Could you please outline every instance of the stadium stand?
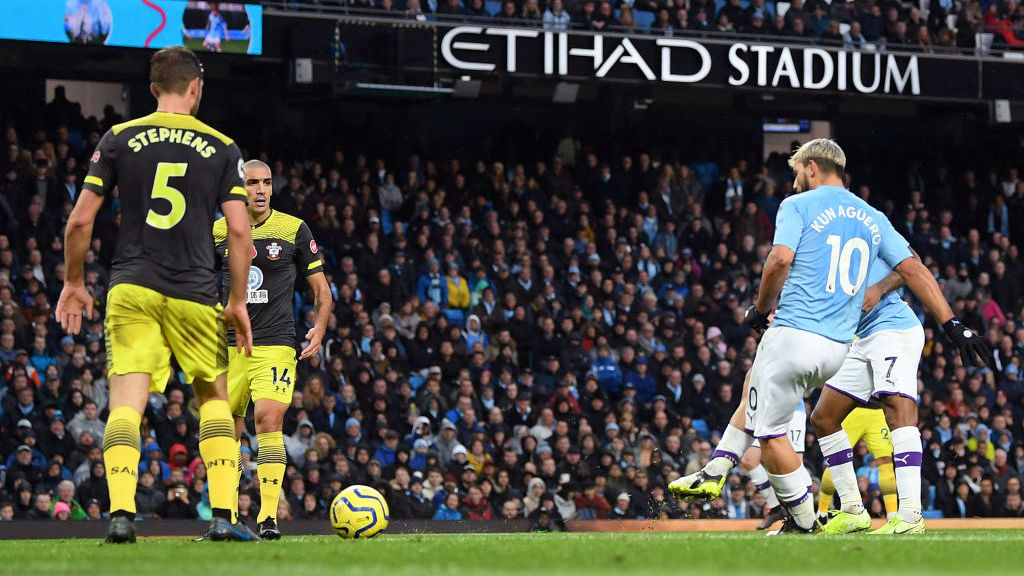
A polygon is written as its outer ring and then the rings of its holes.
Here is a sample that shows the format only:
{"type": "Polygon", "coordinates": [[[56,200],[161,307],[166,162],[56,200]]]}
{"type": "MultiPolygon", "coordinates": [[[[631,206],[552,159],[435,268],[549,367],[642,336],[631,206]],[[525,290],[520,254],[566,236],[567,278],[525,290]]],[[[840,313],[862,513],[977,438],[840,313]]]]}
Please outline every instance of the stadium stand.
{"type": "Polygon", "coordinates": [[[570,29],[675,36],[684,35],[728,37],[738,35],[770,37],[776,42],[815,43],[921,52],[955,51],[986,53],[991,50],[1020,50],[1024,43],[1021,23],[1024,19],[1024,7],[1015,0],[1005,1],[920,0],[916,2],[832,0],[777,2],[773,0],[626,0],[615,2],[592,0],[571,0],[557,5],[539,0],[500,2],[496,0],[414,0],[411,5],[405,0],[352,1],[336,0],[270,0],[261,3],[268,7],[438,21],[493,21],[500,25],[535,26],[559,30],[570,29]]]}
{"type": "MultiPolygon", "coordinates": [[[[750,481],[734,473],[724,498],[702,505],[679,504],[664,489],[668,482],[703,465],[732,410],[756,344],[741,319],[756,287],[779,203],[791,190],[791,175],[778,155],[761,165],[742,158],[730,163],[669,161],[643,151],[616,155],[567,137],[543,161],[530,166],[475,156],[366,157],[360,150],[312,149],[307,157],[265,158],[274,169],[273,208],[305,218],[321,248],[337,306],[321,355],[303,363],[284,426],[289,463],[278,519],[320,519],[334,492],[352,483],[372,484],[387,495],[395,519],[475,520],[536,515],[543,509],[565,520],[596,518],[756,518],[765,507],[750,481]]],[[[73,520],[101,518],[108,500],[100,457],[107,403],[103,325],[105,288],[119,221],[118,198],[112,194],[101,214],[87,261],[87,282],[99,305],[80,335],[63,337],[51,316],[63,275],[61,232],[100,134],[120,117],[82,118],[74,103],[59,95],[37,114],[38,124],[4,114],[6,150],[0,164],[0,358],[3,365],[0,519],[50,519],[58,508],[73,520]]],[[[870,179],[851,181],[851,190],[879,205],[932,268],[959,317],[986,337],[996,356],[984,370],[964,369],[930,319],[919,379],[928,517],[1021,516],[1020,489],[1024,473],[1024,304],[1019,239],[1024,230],[1024,195],[1019,146],[999,163],[909,165],[890,194],[877,194],[870,179]]],[[[138,501],[139,514],[172,518],[209,518],[205,469],[197,453],[197,410],[178,372],[166,397],[154,395],[144,418],[138,501]]],[[[242,517],[255,516],[260,491],[253,485],[255,438],[251,427],[245,438],[242,517]]],[[[855,457],[869,511],[883,514],[870,458],[859,444],[855,457]]],[[[309,295],[301,289],[294,296],[300,335],[312,319],[309,295]]],[[[812,433],[807,434],[807,464],[817,476],[822,462],[812,433]]]]}

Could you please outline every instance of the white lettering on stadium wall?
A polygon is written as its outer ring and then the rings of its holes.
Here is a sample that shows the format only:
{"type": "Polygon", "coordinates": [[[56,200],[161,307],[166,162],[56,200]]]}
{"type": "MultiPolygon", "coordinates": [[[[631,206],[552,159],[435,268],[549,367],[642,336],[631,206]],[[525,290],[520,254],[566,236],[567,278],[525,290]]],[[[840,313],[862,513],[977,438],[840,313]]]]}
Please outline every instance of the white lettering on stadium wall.
{"type": "Polygon", "coordinates": [[[571,35],[566,32],[472,26],[458,26],[447,31],[441,40],[440,51],[445,62],[456,70],[475,72],[496,72],[502,59],[505,73],[534,73],[549,76],[588,75],[600,79],[632,67],[632,72],[649,81],[690,84],[705,81],[717,67],[727,67],[729,85],[849,92],[921,95],[921,83],[917,56],[887,53],[832,50],[814,47],[784,47],[746,43],[733,43],[728,49],[726,61],[715,61],[708,47],[698,41],[680,38],[632,38],[599,35],[571,35]],[[540,42],[534,49],[543,62],[524,62],[521,53],[524,42],[540,42]],[[685,71],[673,70],[673,64],[688,63],[685,71]]]}

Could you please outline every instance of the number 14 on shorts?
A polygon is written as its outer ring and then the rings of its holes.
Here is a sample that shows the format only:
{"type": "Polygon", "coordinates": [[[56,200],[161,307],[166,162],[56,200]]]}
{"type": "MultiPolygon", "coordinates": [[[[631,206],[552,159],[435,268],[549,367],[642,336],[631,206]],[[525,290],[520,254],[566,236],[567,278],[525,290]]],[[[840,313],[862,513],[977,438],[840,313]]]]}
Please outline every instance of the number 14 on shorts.
{"type": "Polygon", "coordinates": [[[292,380],[289,375],[289,368],[284,368],[279,374],[278,367],[271,367],[273,383],[276,392],[280,393],[289,389],[292,384],[292,380]]]}

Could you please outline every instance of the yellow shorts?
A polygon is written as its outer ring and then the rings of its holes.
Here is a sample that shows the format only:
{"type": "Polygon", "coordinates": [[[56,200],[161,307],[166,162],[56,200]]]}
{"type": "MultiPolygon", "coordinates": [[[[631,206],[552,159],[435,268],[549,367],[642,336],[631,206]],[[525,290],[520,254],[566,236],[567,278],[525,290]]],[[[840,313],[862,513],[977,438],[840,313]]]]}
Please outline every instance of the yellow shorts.
{"type": "Polygon", "coordinates": [[[105,321],[106,347],[109,374],[145,373],[150,375],[151,381],[150,391],[163,393],[170,375],[170,359],[172,354],[184,372],[188,384],[197,379],[209,383],[227,371],[227,340],[221,305],[205,305],[192,301],[168,297],[154,290],[133,284],[117,284],[108,293],[105,321]]]}
{"type": "Polygon", "coordinates": [[[255,400],[268,399],[287,404],[291,404],[296,366],[296,354],[294,348],[287,346],[253,346],[251,358],[246,356],[233,347],[229,350],[228,389],[229,401],[233,414],[240,417],[245,417],[250,399],[255,400]]]}
{"type": "Polygon", "coordinates": [[[848,435],[851,445],[856,445],[860,439],[864,439],[870,453],[876,458],[890,457],[894,454],[889,429],[882,410],[857,407],[843,421],[842,428],[848,435]]]}

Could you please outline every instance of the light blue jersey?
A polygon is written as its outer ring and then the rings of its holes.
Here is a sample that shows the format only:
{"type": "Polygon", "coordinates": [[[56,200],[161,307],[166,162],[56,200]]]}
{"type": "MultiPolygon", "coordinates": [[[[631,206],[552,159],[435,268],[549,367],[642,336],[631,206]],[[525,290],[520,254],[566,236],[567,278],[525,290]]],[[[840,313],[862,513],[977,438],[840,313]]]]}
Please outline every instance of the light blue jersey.
{"type": "MultiPolygon", "coordinates": [[[[866,314],[862,314],[856,333],[859,338],[865,338],[877,332],[885,330],[903,330],[920,326],[921,322],[910,307],[902,298],[903,289],[884,294],[874,308],[866,314]]],[[[876,259],[869,271],[867,285],[872,285],[880,281],[890,274],[892,270],[880,259],[876,259]]]]}
{"type": "Polygon", "coordinates": [[[897,233],[884,215],[845,189],[832,186],[823,186],[789,197],[781,204],[777,217],[774,244],[788,247],[796,254],[784,285],[773,325],[786,326],[814,333],[838,342],[849,342],[855,337],[870,265],[876,257],[892,268],[911,255],[907,241],[897,233]]]}

